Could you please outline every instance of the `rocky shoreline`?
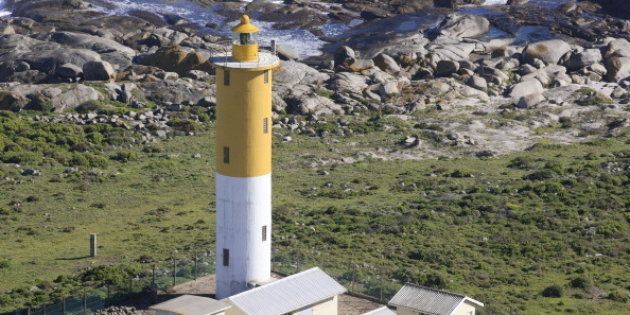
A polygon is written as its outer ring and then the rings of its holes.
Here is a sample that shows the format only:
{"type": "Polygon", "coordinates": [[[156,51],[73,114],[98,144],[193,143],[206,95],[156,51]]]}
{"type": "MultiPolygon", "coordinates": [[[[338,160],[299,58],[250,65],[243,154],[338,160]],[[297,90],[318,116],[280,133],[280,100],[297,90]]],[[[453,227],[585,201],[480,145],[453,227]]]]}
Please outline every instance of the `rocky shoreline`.
{"type": "MultiPolygon", "coordinates": [[[[400,140],[394,150],[374,150],[371,155],[380,158],[419,158],[460,155],[490,156],[523,149],[544,138],[566,143],[601,137],[613,137],[628,134],[630,113],[630,20],[606,15],[606,8],[590,2],[569,3],[553,9],[539,10],[539,6],[516,1],[511,6],[500,6],[492,16],[452,13],[432,7],[432,1],[392,1],[390,5],[377,8],[368,1],[349,1],[342,5],[328,2],[287,1],[278,11],[278,4],[258,0],[244,6],[245,11],[255,13],[261,20],[280,21],[275,27],[312,29],[323,23],[361,18],[367,22],[328,42],[323,56],[303,60],[289,47],[278,47],[283,63],[275,76],[274,108],[276,132],[287,140],[295,133],[324,138],[352,135],[358,132],[350,126],[353,121],[365,121],[375,114],[396,118],[414,126],[414,133],[391,136],[400,140]],[[395,19],[432,13],[448,14],[436,25],[417,23],[402,29],[395,19]],[[539,26],[549,29],[552,38],[534,42],[516,36],[520,28],[539,26]],[[487,37],[496,28],[508,35],[498,38],[487,37]],[[389,24],[399,28],[397,32],[382,32],[389,24]],[[323,123],[335,125],[333,131],[319,128],[323,123]]],[[[191,134],[191,130],[174,123],[175,119],[205,122],[214,112],[214,74],[207,58],[225,49],[225,38],[200,31],[200,26],[182,17],[135,10],[124,16],[108,15],[96,9],[109,4],[101,1],[59,0],[12,2],[13,14],[0,19],[0,109],[13,111],[32,110],[41,112],[32,119],[81,124],[103,123],[139,131],[146,142],[161,138],[191,134]],[[114,104],[123,110],[105,110],[114,104]]],[[[240,14],[241,2],[224,2],[220,12],[228,18],[240,14]]]]}

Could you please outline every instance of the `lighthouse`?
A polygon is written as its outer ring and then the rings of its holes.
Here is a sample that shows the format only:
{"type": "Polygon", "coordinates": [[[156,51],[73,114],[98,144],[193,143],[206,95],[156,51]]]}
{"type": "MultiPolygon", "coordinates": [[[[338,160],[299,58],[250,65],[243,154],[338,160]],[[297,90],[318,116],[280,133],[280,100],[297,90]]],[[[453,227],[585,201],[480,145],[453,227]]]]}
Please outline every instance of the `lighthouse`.
{"type": "Polygon", "coordinates": [[[216,70],[216,203],[216,298],[222,299],[247,290],[269,280],[271,267],[271,242],[272,220],[271,204],[272,184],[271,176],[272,164],[271,160],[272,138],[272,69],[279,65],[279,60],[275,55],[259,51],[258,38],[259,29],[251,23],[249,17],[244,15],[237,26],[233,27],[232,52],[215,56],[211,60],[216,70]]]}

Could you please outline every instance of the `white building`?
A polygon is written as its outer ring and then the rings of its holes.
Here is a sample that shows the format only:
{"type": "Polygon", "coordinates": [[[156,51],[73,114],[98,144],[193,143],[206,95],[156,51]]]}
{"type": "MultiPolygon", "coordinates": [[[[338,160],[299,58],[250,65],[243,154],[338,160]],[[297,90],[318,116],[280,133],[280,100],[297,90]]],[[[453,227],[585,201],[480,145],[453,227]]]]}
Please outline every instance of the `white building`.
{"type": "Polygon", "coordinates": [[[338,311],[338,296],[346,292],[346,289],[319,268],[316,267],[229,297],[225,301],[231,304],[231,308],[227,310],[226,315],[243,315],[247,314],[266,315],[294,314],[305,315],[336,315],[338,311]]]}
{"type": "Polygon", "coordinates": [[[277,315],[288,314],[311,315],[336,315],[338,311],[338,296],[346,292],[346,289],[319,268],[315,267],[311,269],[274,281],[219,301],[210,298],[186,295],[152,306],[151,309],[156,311],[158,315],[277,315]]]}
{"type": "Polygon", "coordinates": [[[396,314],[401,315],[475,315],[476,311],[476,307],[483,307],[485,304],[466,296],[426,287],[406,284],[399,290],[393,298],[389,301],[389,305],[396,308],[396,314]]]}

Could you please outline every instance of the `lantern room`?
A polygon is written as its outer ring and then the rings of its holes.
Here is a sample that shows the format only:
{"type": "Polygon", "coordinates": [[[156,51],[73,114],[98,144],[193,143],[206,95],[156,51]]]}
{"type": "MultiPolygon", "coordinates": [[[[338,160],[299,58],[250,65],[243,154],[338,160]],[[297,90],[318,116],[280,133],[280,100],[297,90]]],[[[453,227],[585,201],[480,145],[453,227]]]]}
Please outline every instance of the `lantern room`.
{"type": "Polygon", "coordinates": [[[232,29],[233,37],[232,55],[235,60],[243,62],[250,61],[254,61],[258,59],[258,36],[259,28],[250,23],[250,19],[247,15],[243,15],[239,24],[232,29]]]}

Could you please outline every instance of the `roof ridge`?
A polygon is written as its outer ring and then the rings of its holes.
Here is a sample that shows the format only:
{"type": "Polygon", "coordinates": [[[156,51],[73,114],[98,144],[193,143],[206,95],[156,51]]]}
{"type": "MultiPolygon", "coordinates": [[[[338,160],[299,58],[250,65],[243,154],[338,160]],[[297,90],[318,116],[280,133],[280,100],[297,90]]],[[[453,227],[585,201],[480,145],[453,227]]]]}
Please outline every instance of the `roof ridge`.
{"type": "Polygon", "coordinates": [[[285,281],[296,277],[297,276],[301,275],[317,270],[321,270],[318,266],[291,275],[261,286],[254,288],[253,289],[244,291],[235,295],[228,297],[228,299],[236,298],[237,297],[244,296],[250,293],[255,292],[264,288],[268,288],[278,283],[281,283],[285,281]]]}
{"type": "Polygon", "coordinates": [[[443,290],[430,287],[416,284],[410,283],[405,283],[405,285],[407,285],[418,288],[423,289],[424,289],[436,292],[450,295],[462,298],[469,298],[468,296],[443,290]]]}

